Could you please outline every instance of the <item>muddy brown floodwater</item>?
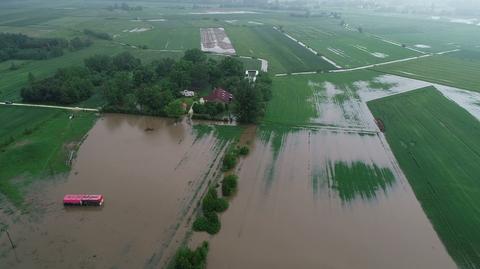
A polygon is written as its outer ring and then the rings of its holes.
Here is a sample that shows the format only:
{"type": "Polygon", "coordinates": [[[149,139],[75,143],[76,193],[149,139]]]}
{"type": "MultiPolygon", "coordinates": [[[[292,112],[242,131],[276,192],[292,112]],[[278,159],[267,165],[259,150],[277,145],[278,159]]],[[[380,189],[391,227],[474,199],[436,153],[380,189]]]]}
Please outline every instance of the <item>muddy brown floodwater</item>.
{"type": "Polygon", "coordinates": [[[34,203],[32,211],[38,210],[42,213],[33,212],[19,218],[16,223],[10,225],[10,233],[13,237],[17,246],[15,253],[11,251],[5,237],[0,240],[0,253],[4,253],[0,260],[0,268],[157,268],[176,231],[202,188],[215,171],[214,164],[218,163],[218,156],[222,149],[211,134],[197,139],[191,127],[186,123],[175,124],[170,120],[146,117],[118,115],[107,115],[98,120],[81,147],[69,178],[44,184],[28,198],[34,203]],[[63,208],[62,199],[65,193],[99,193],[105,196],[105,206],[98,208],[63,208]]]}
{"type": "Polygon", "coordinates": [[[251,153],[239,166],[239,191],[232,200],[229,209],[221,216],[222,228],[219,234],[212,237],[208,259],[208,269],[263,268],[294,268],[311,269],[326,268],[404,269],[423,268],[456,268],[428,220],[404,176],[399,169],[382,135],[363,135],[322,130],[300,130],[281,134],[280,147],[274,136],[258,135],[251,153]],[[342,190],[334,188],[332,179],[348,173],[348,166],[354,167],[349,180],[354,186],[340,186],[354,199],[344,200],[339,194],[342,190]],[[365,174],[371,176],[389,170],[394,179],[391,183],[365,184],[357,181],[365,174]],[[332,163],[345,165],[333,170],[329,168],[332,163]],[[362,195],[371,191],[375,193],[374,197],[362,195]]]}

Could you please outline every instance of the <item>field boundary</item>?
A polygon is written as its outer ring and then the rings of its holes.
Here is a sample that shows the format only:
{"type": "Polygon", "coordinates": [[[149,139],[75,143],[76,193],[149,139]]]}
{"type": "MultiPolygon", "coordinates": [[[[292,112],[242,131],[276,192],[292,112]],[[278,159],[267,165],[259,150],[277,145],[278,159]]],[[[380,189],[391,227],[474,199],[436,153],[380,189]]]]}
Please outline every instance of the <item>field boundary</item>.
{"type": "Polygon", "coordinates": [[[5,102],[1,103],[0,104],[0,105],[11,106],[33,107],[48,108],[57,109],[70,110],[74,111],[93,112],[100,112],[100,110],[98,109],[89,108],[79,107],[57,106],[51,105],[31,104],[23,103],[14,103],[8,104],[5,102]]]}

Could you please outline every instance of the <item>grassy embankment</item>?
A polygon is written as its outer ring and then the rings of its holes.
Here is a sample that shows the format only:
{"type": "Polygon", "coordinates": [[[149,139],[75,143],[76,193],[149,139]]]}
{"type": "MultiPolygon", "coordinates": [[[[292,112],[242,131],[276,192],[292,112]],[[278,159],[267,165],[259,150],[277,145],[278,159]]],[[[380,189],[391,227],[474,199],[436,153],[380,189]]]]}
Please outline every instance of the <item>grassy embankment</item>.
{"type": "Polygon", "coordinates": [[[23,187],[34,181],[68,171],[69,167],[68,161],[70,157],[70,152],[77,149],[77,144],[93,125],[97,117],[92,113],[74,113],[74,118],[70,120],[69,115],[73,112],[69,112],[53,109],[8,107],[0,106],[0,113],[0,155],[0,193],[6,197],[17,206],[21,205],[24,199],[23,187]]]}
{"type": "Polygon", "coordinates": [[[480,52],[472,51],[461,51],[445,55],[438,55],[413,61],[406,62],[383,66],[374,68],[378,71],[415,79],[421,80],[464,89],[473,91],[480,92],[480,86],[478,82],[478,79],[480,67],[480,52]]]}
{"type": "Polygon", "coordinates": [[[450,254],[460,268],[477,268],[480,263],[478,252],[480,248],[480,183],[479,179],[480,147],[478,140],[480,136],[480,122],[465,110],[446,98],[432,87],[406,93],[369,102],[368,105],[375,117],[382,119],[386,128],[386,137],[399,163],[423,208],[450,254]]]}

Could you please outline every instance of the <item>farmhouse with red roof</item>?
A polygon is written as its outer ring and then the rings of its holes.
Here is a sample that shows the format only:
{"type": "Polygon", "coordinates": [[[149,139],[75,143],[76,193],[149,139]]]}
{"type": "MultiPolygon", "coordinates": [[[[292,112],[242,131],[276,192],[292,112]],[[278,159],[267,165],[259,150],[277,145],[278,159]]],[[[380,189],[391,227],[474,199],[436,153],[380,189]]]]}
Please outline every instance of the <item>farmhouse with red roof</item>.
{"type": "Polygon", "coordinates": [[[203,99],[208,102],[213,102],[228,103],[232,101],[234,97],[233,94],[232,94],[225,90],[221,88],[215,88],[210,94],[203,99]]]}

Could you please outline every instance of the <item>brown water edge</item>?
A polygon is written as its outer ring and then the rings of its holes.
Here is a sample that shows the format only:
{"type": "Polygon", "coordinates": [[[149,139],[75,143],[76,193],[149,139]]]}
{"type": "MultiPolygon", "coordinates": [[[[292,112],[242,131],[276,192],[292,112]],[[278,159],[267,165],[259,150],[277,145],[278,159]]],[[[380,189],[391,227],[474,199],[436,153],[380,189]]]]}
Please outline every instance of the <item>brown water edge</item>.
{"type": "Polygon", "coordinates": [[[167,119],[121,115],[105,115],[95,125],[79,151],[77,160],[68,179],[52,182],[33,190],[30,198],[35,204],[32,209],[40,209],[41,213],[34,212],[20,217],[9,228],[17,246],[15,253],[10,250],[5,237],[0,238],[0,253],[4,253],[0,260],[0,268],[157,268],[166,248],[175,241],[174,237],[182,221],[196,204],[201,191],[212,177],[224,149],[211,134],[198,140],[187,122],[177,123],[167,119]],[[105,197],[105,205],[99,208],[64,208],[61,202],[65,193],[102,193],[105,197]]]}
{"type": "Polygon", "coordinates": [[[406,179],[399,168],[383,136],[361,136],[356,134],[326,131],[313,132],[305,130],[288,134],[275,161],[271,148],[271,140],[267,143],[257,138],[253,150],[243,163],[239,171],[239,192],[231,201],[229,209],[221,216],[222,228],[219,234],[211,238],[210,252],[208,256],[208,268],[392,268],[456,268],[417,201],[406,179]],[[326,178],[320,183],[318,193],[312,190],[312,176],[325,169],[328,161],[340,161],[345,163],[360,162],[390,169],[395,174],[395,182],[385,193],[381,191],[371,200],[356,199],[345,204],[330,187],[326,178]],[[267,183],[272,164],[274,168],[272,183],[267,183]]]}

